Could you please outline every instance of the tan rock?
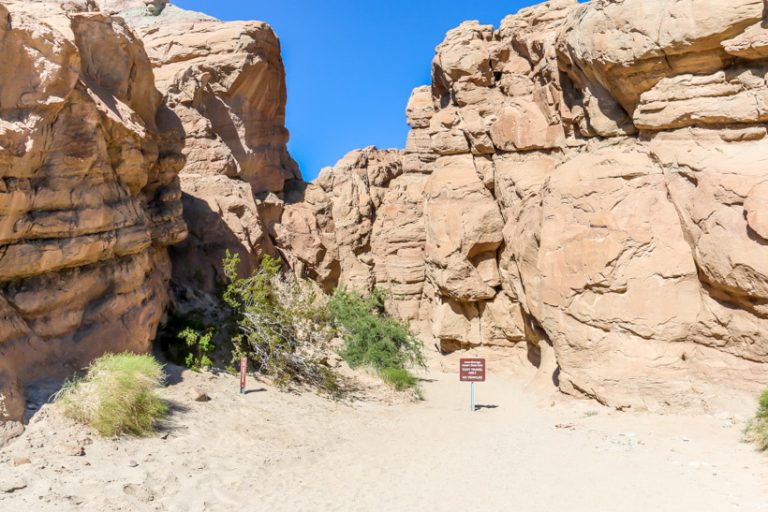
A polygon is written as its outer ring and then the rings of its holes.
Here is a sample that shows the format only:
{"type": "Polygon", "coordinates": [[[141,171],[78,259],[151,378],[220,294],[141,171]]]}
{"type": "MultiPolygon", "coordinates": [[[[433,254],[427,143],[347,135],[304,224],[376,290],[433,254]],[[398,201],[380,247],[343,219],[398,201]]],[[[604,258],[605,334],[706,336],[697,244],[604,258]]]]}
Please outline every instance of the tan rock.
{"type": "Polygon", "coordinates": [[[743,59],[758,60],[768,58],[768,31],[765,26],[763,20],[749,27],[743,32],[737,36],[721,43],[726,53],[743,59]]]}
{"type": "Polygon", "coordinates": [[[464,131],[461,128],[462,120],[458,109],[452,108],[448,108],[440,111],[433,115],[430,122],[429,129],[429,133],[431,141],[431,150],[438,155],[448,155],[469,153],[470,146],[464,131]]]}
{"type": "Polygon", "coordinates": [[[560,146],[564,141],[563,127],[559,123],[553,125],[548,122],[545,115],[534,102],[521,102],[505,107],[499,114],[498,119],[491,128],[491,137],[496,147],[503,151],[519,151],[537,149],[548,149],[560,146]]]}
{"type": "Polygon", "coordinates": [[[768,240],[768,181],[763,181],[751,189],[744,203],[744,209],[747,215],[747,220],[749,228],[756,234],[763,239],[768,240]]]}
{"type": "Polygon", "coordinates": [[[559,50],[563,59],[571,62],[587,81],[601,85],[620,103],[626,112],[633,113],[642,93],[646,92],[662,79],[685,73],[711,73],[725,66],[726,56],[721,44],[763,18],[763,0],[736,0],[726,3],[719,0],[630,0],[622,2],[599,0],[579,6],[579,15],[569,18],[559,38],[559,50]]]}
{"type": "Polygon", "coordinates": [[[96,12],[93,3],[7,2],[1,6],[0,49],[5,58],[0,71],[0,272],[0,420],[20,420],[24,409],[23,386],[38,378],[64,377],[106,351],[147,351],[167,304],[170,264],[165,246],[181,241],[188,233],[181,215],[181,196],[177,175],[184,162],[177,134],[169,126],[174,119],[156,88],[151,64],[140,40],[118,19],[96,12]]]}
{"type": "Polygon", "coordinates": [[[502,241],[501,231],[503,222],[499,209],[492,196],[476,173],[473,157],[467,156],[444,157],[438,160],[435,170],[428,180],[425,193],[426,250],[427,276],[442,293],[454,299],[471,302],[493,298],[496,294],[495,287],[500,284],[495,262],[496,252],[502,241]]]}
{"type": "Polygon", "coordinates": [[[480,318],[477,303],[464,303],[453,300],[447,297],[440,297],[432,312],[432,335],[440,341],[442,351],[449,352],[483,344],[480,318]]]}
{"type": "Polygon", "coordinates": [[[455,100],[461,102],[464,91],[470,90],[476,86],[487,86],[492,84],[494,80],[488,44],[493,35],[493,26],[481,25],[476,21],[470,21],[462,24],[458,27],[448,32],[445,39],[437,49],[432,71],[433,81],[433,93],[438,97],[448,94],[455,100]]]}
{"type": "Polygon", "coordinates": [[[240,254],[244,276],[253,271],[264,254],[277,255],[269,231],[278,219],[264,220],[260,199],[271,193],[283,193],[287,184],[300,180],[301,176],[286,147],[289,135],[285,127],[286,86],[279,41],[269,26],[261,22],[221,22],[203,14],[184,10],[164,2],[147,2],[146,8],[133,1],[111,1],[107,8],[120,14],[142,37],[153,66],[159,89],[164,93],[176,117],[175,129],[184,139],[185,166],[181,173],[184,196],[184,217],[193,230],[188,240],[172,252],[177,306],[182,309],[196,308],[201,293],[214,294],[223,277],[222,262],[226,251],[240,254]]]}
{"type": "MultiPolygon", "coordinates": [[[[755,215],[755,204],[759,203],[765,179],[764,152],[768,143],[765,139],[732,143],[723,141],[714,130],[699,130],[670,134],[661,134],[654,138],[651,149],[668,170],[670,195],[679,213],[698,268],[710,294],[719,299],[737,304],[742,308],[764,315],[768,279],[767,252],[759,237],[750,231],[749,217],[759,227],[759,217],[755,215]],[[682,144],[681,138],[695,136],[696,143],[693,147],[682,144]]],[[[761,354],[763,348],[751,346],[761,354]]]]}
{"type": "Polygon", "coordinates": [[[735,67],[709,75],[695,75],[687,74],[663,79],[651,89],[641,95],[639,104],[634,116],[635,125],[639,128],[649,130],[663,130],[694,126],[737,124],[756,124],[768,120],[768,86],[761,76],[766,74],[768,68],[735,67]]]}
{"type": "Polygon", "coordinates": [[[766,314],[765,191],[764,65],[759,54],[761,32],[755,25],[762,17],[762,1],[740,0],[736,3],[596,0],[586,5],[564,0],[531,7],[505,19],[497,32],[471,21],[448,33],[433,62],[433,85],[413,91],[406,114],[412,129],[401,158],[403,173],[379,188],[364,181],[366,164],[354,152],[308,187],[305,202],[289,206],[277,231],[288,229],[287,254],[300,254],[309,275],[333,275],[338,282],[361,288],[389,283],[397,292],[388,308],[402,317],[413,320],[447,352],[483,344],[510,347],[525,340],[528,358],[539,368],[533,386],[549,387],[554,380],[565,393],[587,395],[616,408],[708,408],[709,390],[724,386],[753,392],[768,384],[762,368],[768,357],[766,314]],[[739,53],[753,62],[731,60],[739,53]]]}
{"type": "Polygon", "coordinates": [[[660,0],[594,0],[587,4],[564,0],[531,7],[505,19],[497,31],[472,21],[449,32],[433,60],[433,87],[415,89],[406,112],[411,131],[401,158],[403,174],[378,187],[365,180],[367,164],[354,152],[308,187],[304,202],[290,205],[276,230],[287,234],[286,252],[323,283],[336,282],[360,287],[390,283],[397,291],[388,308],[438,340],[442,352],[486,344],[507,347],[525,342],[529,360],[539,369],[532,386],[557,386],[566,393],[590,396],[617,409],[705,408],[720,386],[753,393],[765,386],[768,273],[765,240],[766,181],[765,74],[761,45],[762,1],[739,0],[734,3],[660,0]]]}
{"type": "Polygon", "coordinates": [[[159,89],[168,95],[170,103],[181,119],[186,137],[187,165],[183,171],[199,174],[222,174],[249,182],[256,193],[264,191],[281,192],[286,180],[300,178],[297,167],[286,151],[288,132],[285,128],[286,88],[279,41],[267,24],[259,22],[220,22],[209,17],[170,6],[157,16],[132,15],[125,17],[141,35],[154,66],[159,89]]]}
{"type": "Polygon", "coordinates": [[[144,350],[160,319],[171,269],[166,247],[187,234],[181,216],[181,190],[191,239],[173,250],[175,289],[194,303],[202,292],[213,294],[225,250],[238,250],[248,273],[264,254],[281,254],[297,274],[315,280],[326,292],[341,284],[365,291],[377,286],[392,290],[387,310],[410,321],[447,352],[485,344],[525,351],[538,370],[532,386],[557,386],[565,393],[585,395],[619,409],[705,408],[722,387],[753,393],[767,386],[768,276],[766,53],[763,0],[670,0],[552,0],[504,18],[498,30],[470,21],[451,31],[435,51],[432,85],[414,89],[405,112],[411,130],[403,151],[368,148],[352,152],[307,185],[286,150],[285,87],[278,40],[265,23],[223,22],[161,2],[133,0],[72,0],[54,8],[48,1],[7,2],[0,6],[0,39],[8,57],[0,86],[0,415],[11,420],[23,414],[23,385],[36,376],[30,368],[83,361],[109,349],[144,350]],[[124,23],[97,11],[119,13],[143,38],[149,57],[124,23]]]}
{"type": "Polygon", "coordinates": [[[186,192],[183,198],[184,216],[190,228],[190,235],[185,241],[171,249],[174,283],[189,288],[188,293],[203,291],[213,294],[217,293],[219,284],[225,279],[222,264],[227,251],[239,254],[241,259],[240,271],[247,276],[257,268],[257,264],[265,254],[273,256],[277,254],[249,184],[223,176],[185,174],[180,175],[182,187],[186,192]]]}
{"type": "MultiPolygon", "coordinates": [[[[315,183],[308,186],[301,203],[287,205],[281,221],[275,228],[278,244],[286,250],[288,257],[299,274],[312,277],[326,289],[331,289],[341,282],[357,290],[370,291],[377,282],[376,259],[369,254],[374,237],[379,237],[377,242],[386,245],[387,234],[381,237],[380,230],[388,230],[389,224],[386,215],[380,219],[376,211],[395,188],[394,183],[403,172],[400,152],[370,147],[347,155],[333,168],[324,170],[315,183]]],[[[379,256],[386,261],[389,250],[385,247],[379,256]]],[[[409,221],[407,216],[396,220],[407,225],[409,221]]],[[[393,198],[390,209],[395,207],[393,198]]],[[[414,240],[403,240],[407,244],[414,240]]]]}
{"type": "Polygon", "coordinates": [[[23,456],[17,456],[12,459],[11,464],[14,468],[15,467],[31,464],[29,457],[23,456]]]}

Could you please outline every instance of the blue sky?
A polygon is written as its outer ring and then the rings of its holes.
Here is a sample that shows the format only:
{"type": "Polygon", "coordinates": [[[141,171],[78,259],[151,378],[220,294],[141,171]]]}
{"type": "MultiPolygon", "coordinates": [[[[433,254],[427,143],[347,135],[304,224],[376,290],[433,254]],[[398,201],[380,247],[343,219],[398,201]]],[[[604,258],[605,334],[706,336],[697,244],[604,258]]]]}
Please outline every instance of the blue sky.
{"type": "Polygon", "coordinates": [[[403,148],[408,130],[404,112],[412,88],[430,83],[431,62],[435,48],[443,39],[446,32],[464,20],[473,19],[496,26],[506,16],[539,0],[291,0],[172,0],[179,7],[201,11],[224,20],[260,20],[268,22],[280,37],[287,76],[288,97],[287,126],[291,133],[290,152],[299,164],[306,180],[314,179],[322,167],[332,165],[349,151],[369,145],[385,148],[403,148]]]}

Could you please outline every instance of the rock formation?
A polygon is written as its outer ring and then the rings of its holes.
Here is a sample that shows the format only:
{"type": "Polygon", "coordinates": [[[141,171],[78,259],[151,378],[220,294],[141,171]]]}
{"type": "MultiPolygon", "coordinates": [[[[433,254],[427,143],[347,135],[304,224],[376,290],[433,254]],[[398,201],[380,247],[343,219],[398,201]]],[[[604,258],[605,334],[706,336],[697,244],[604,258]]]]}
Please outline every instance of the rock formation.
{"type": "Polygon", "coordinates": [[[221,22],[206,15],[163,4],[151,10],[133,1],[113,1],[111,9],[124,19],[142,38],[154,68],[158,87],[177,116],[186,141],[183,151],[187,162],[180,175],[183,193],[184,215],[190,230],[189,239],[172,249],[174,284],[180,307],[197,305],[204,294],[214,292],[221,278],[221,263],[227,250],[240,253],[243,263],[242,272],[251,272],[263,254],[277,254],[269,235],[269,228],[280,216],[281,203],[276,196],[302,179],[298,167],[287,152],[288,132],[285,127],[286,86],[279,41],[269,26],[261,22],[221,22]]]}
{"type": "Polygon", "coordinates": [[[3,58],[0,68],[0,420],[19,420],[24,412],[23,386],[36,378],[68,376],[105,351],[147,350],[166,307],[171,266],[166,247],[184,239],[188,232],[182,217],[181,192],[177,175],[184,163],[182,133],[176,129],[180,120],[165,104],[156,87],[152,67],[143,45],[123,21],[96,11],[94,2],[39,2],[6,0],[0,7],[0,48],[3,58]]]}
{"type": "Polygon", "coordinates": [[[350,153],[312,183],[304,183],[286,148],[284,75],[278,39],[264,22],[225,22],[178,8],[164,0],[12,0],[0,6],[0,44],[5,54],[0,84],[0,419],[18,419],[24,411],[22,385],[45,374],[65,374],[104,350],[146,350],[168,302],[172,258],[173,293],[180,310],[196,308],[215,291],[225,250],[240,252],[248,272],[264,254],[281,254],[294,270],[329,291],[340,284],[367,291],[377,285],[392,290],[388,307],[446,352],[484,344],[520,351],[564,392],[589,396],[616,408],[706,407],[721,386],[754,392],[768,383],[768,173],[764,165],[768,148],[768,38],[763,0],[591,0],[553,0],[507,17],[497,29],[469,21],[448,32],[432,63],[432,85],[415,89],[405,110],[411,130],[403,150],[364,149],[350,153]]]}
{"type": "Polygon", "coordinates": [[[393,288],[393,311],[420,324],[446,351],[475,345],[526,346],[531,360],[565,392],[589,396],[616,408],[706,407],[716,385],[752,390],[768,384],[768,247],[766,214],[768,173],[765,169],[768,48],[762,0],[714,1],[614,0],[552,0],[505,18],[498,29],[469,21],[448,32],[433,61],[432,86],[415,89],[406,111],[412,131],[402,152],[367,150],[350,154],[306,189],[304,202],[287,206],[275,238],[298,270],[329,288],[341,283],[365,290],[377,284],[393,288]]]}

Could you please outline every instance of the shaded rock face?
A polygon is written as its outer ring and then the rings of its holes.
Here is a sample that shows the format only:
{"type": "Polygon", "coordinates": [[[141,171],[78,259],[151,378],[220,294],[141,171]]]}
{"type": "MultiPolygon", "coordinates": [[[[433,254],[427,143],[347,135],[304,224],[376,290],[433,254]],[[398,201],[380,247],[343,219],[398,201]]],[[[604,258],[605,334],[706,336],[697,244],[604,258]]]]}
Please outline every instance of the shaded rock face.
{"type": "Polygon", "coordinates": [[[179,119],[178,127],[187,141],[182,151],[187,161],[180,175],[185,217],[191,233],[186,241],[172,249],[174,287],[180,309],[196,306],[204,296],[214,293],[223,276],[221,264],[227,250],[241,254],[242,273],[250,273],[264,254],[277,255],[268,233],[280,215],[285,187],[300,182],[301,175],[286,146],[289,136],[285,126],[286,86],[279,41],[269,26],[261,22],[221,22],[206,15],[165,5],[160,10],[146,9],[136,2],[120,0],[111,6],[141,36],[153,66],[158,88],[165,96],[168,105],[179,119]]]}
{"type": "Polygon", "coordinates": [[[365,290],[377,285],[393,289],[392,311],[416,323],[446,351],[480,345],[523,346],[544,375],[567,393],[586,395],[617,408],[709,407],[713,390],[723,386],[752,391],[768,385],[768,221],[768,180],[765,100],[768,51],[763,0],[714,1],[554,0],[505,18],[498,29],[469,21],[450,31],[437,49],[432,67],[433,85],[414,90],[406,111],[411,130],[403,152],[368,149],[352,153],[305,188],[302,202],[287,205],[274,239],[298,271],[329,288],[342,283],[365,290]]]}
{"type": "Polygon", "coordinates": [[[184,162],[177,116],[165,106],[155,84],[151,64],[142,44],[121,20],[96,11],[93,2],[6,2],[0,5],[0,50],[4,57],[0,68],[0,421],[21,419],[24,409],[23,386],[36,378],[68,376],[105,351],[147,351],[166,307],[171,266],[166,247],[186,238],[178,174],[184,162]]]}

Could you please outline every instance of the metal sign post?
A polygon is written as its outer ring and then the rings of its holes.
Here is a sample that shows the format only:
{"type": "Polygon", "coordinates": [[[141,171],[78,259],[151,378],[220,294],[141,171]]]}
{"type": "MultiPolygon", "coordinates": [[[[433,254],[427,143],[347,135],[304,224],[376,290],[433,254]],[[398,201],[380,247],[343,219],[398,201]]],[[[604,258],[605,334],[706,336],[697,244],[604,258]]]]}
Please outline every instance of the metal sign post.
{"type": "Polygon", "coordinates": [[[246,388],[246,384],[247,362],[247,357],[242,357],[240,364],[240,393],[245,395],[246,388]]]}
{"type": "Polygon", "coordinates": [[[472,413],[476,410],[475,399],[475,382],[485,382],[486,372],[485,359],[477,358],[462,358],[460,361],[460,382],[470,382],[470,409],[472,413]]]}

